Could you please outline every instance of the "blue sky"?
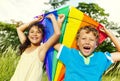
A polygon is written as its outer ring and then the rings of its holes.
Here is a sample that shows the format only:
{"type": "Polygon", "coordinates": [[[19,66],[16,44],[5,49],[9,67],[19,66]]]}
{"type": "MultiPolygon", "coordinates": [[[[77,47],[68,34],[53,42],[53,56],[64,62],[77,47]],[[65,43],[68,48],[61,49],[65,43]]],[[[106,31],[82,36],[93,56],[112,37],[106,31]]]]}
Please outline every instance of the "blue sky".
{"type": "MultiPolygon", "coordinates": [[[[43,9],[44,10],[50,9],[50,5],[46,5],[43,3],[48,2],[50,1],[48,0],[0,0],[0,21],[10,21],[10,19],[14,19],[18,21],[20,20],[24,22],[27,22],[31,20],[35,16],[43,13],[43,9]]],[[[120,23],[120,15],[119,17],[120,11],[119,0],[69,0],[71,1],[66,4],[70,5],[75,6],[79,3],[77,2],[84,2],[88,3],[91,2],[96,3],[101,7],[105,9],[105,12],[110,14],[109,20],[112,21],[117,22],[115,23],[120,23]]]]}

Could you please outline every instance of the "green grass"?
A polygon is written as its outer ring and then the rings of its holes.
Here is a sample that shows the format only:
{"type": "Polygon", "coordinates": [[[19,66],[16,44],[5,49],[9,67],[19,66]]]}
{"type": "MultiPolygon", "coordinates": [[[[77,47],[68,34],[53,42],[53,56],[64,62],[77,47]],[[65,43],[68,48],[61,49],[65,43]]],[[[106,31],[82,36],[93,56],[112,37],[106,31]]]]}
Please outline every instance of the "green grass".
{"type": "Polygon", "coordinates": [[[102,80],[103,79],[102,81],[120,81],[120,75],[119,77],[107,76],[103,76],[102,80]]]}
{"type": "Polygon", "coordinates": [[[12,48],[10,47],[8,47],[5,52],[1,53],[0,56],[0,81],[10,81],[10,77],[12,76],[14,72],[19,59],[19,56],[16,55],[17,51],[12,50],[12,48]]]}
{"type": "MultiPolygon", "coordinates": [[[[0,54],[0,81],[10,81],[10,79],[14,72],[17,64],[19,60],[20,56],[17,55],[17,49],[16,51],[14,50],[10,47],[8,47],[5,52],[1,53],[0,54]]],[[[102,81],[120,81],[120,73],[117,77],[115,74],[115,72],[112,76],[108,75],[110,76],[106,75],[107,76],[104,75],[102,79],[102,81]]],[[[42,81],[48,81],[48,78],[46,72],[43,73],[42,81]]]]}

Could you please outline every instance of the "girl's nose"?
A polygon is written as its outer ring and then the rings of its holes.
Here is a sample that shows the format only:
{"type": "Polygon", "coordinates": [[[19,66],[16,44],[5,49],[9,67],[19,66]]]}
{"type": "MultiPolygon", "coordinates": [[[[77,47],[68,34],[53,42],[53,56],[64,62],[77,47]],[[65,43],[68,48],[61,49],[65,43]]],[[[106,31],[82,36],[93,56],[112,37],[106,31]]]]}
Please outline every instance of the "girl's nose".
{"type": "Polygon", "coordinates": [[[37,32],[35,32],[32,34],[36,36],[37,34],[37,32]]]}

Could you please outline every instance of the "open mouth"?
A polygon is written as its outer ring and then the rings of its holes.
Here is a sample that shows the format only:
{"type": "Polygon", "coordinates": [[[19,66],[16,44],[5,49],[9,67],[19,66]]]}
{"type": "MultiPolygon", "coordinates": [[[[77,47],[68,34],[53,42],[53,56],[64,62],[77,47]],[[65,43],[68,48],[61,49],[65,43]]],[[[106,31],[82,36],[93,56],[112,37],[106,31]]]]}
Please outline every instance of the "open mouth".
{"type": "Polygon", "coordinates": [[[90,45],[84,45],[83,48],[82,52],[84,56],[89,56],[91,53],[92,49],[90,45]]]}
{"type": "Polygon", "coordinates": [[[87,46],[82,47],[86,50],[90,50],[90,48],[91,47],[87,46]]]}
{"type": "Polygon", "coordinates": [[[90,51],[90,46],[84,46],[83,48],[85,53],[89,53],[90,51]]]}

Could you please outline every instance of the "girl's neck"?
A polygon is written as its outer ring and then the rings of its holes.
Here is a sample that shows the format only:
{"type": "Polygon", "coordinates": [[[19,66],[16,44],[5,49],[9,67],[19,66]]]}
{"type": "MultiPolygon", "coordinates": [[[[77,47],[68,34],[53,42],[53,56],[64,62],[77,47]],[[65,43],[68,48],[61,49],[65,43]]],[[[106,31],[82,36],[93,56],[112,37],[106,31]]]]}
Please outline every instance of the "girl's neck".
{"type": "Polygon", "coordinates": [[[41,45],[38,44],[34,45],[36,44],[32,44],[31,43],[30,48],[36,48],[41,45]]]}

